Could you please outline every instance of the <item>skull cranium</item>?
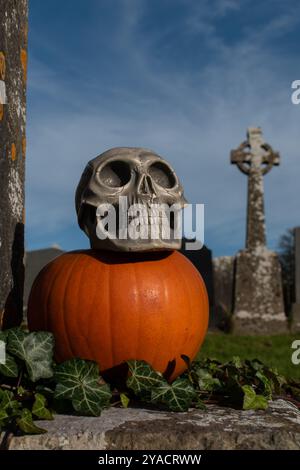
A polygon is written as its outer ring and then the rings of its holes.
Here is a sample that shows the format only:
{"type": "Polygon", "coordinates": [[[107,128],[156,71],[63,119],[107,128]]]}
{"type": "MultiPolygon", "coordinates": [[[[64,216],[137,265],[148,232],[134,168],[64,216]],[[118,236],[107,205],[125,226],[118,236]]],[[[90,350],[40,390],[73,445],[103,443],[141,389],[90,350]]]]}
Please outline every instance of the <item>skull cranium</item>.
{"type": "Polygon", "coordinates": [[[153,218],[153,208],[161,204],[170,207],[175,205],[179,213],[186,203],[183,193],[183,189],[174,170],[163,158],[151,151],[141,148],[118,147],[108,150],[88,163],[82,175],[76,191],[76,208],[79,226],[86,233],[90,240],[91,247],[97,249],[105,249],[117,251],[140,251],[181,249],[181,237],[174,238],[174,222],[171,211],[168,221],[170,237],[165,238],[161,229],[163,219],[160,212],[153,218]],[[109,237],[105,239],[101,239],[97,236],[98,208],[100,204],[112,204],[118,215],[120,196],[127,198],[128,209],[133,204],[143,205],[146,209],[146,218],[143,223],[150,228],[156,225],[158,236],[154,237],[150,235],[146,238],[131,239],[130,237],[125,239],[109,237]]]}

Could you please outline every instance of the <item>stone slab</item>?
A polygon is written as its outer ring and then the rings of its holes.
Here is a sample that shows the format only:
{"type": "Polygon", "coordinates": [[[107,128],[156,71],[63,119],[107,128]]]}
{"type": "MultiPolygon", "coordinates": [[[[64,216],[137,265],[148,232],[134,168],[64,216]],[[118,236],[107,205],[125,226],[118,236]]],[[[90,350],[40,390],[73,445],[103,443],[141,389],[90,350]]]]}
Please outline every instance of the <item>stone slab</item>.
{"type": "Polygon", "coordinates": [[[136,408],[122,409],[112,408],[104,411],[100,417],[84,417],[57,415],[53,421],[39,421],[39,425],[47,429],[48,433],[40,435],[13,437],[10,442],[9,449],[20,450],[70,450],[74,449],[89,450],[165,450],[248,449],[279,449],[300,450],[300,412],[294,405],[283,400],[272,401],[266,411],[245,411],[211,405],[205,410],[191,410],[185,413],[178,413],[136,408]]]}

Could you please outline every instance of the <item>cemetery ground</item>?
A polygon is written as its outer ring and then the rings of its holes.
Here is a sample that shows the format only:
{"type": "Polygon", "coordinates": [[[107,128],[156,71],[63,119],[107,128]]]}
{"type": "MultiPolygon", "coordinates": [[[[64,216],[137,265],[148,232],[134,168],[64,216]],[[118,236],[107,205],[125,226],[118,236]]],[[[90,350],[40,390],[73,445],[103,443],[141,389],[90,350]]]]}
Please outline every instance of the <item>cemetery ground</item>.
{"type": "Polygon", "coordinates": [[[293,352],[291,346],[294,340],[300,339],[299,335],[293,334],[265,336],[237,336],[221,333],[209,332],[199,353],[197,359],[200,360],[204,358],[216,359],[222,362],[230,361],[234,356],[238,356],[242,359],[258,359],[265,363],[268,367],[276,368],[281,375],[296,380],[300,380],[300,365],[294,365],[291,360],[291,356],[293,352]]]}

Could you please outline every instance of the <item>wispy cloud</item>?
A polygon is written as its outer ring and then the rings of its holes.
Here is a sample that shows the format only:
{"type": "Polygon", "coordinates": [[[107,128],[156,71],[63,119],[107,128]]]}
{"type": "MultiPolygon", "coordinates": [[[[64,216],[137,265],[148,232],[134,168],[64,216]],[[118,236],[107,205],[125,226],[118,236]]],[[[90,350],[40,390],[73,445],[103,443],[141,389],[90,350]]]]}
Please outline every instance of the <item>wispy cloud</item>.
{"type": "MultiPolygon", "coordinates": [[[[51,61],[47,63],[36,54],[36,39],[32,41],[29,83],[29,111],[27,185],[28,241],[33,247],[36,232],[46,245],[56,241],[63,231],[77,233],[76,219],[73,201],[76,184],[87,161],[108,148],[121,145],[152,147],[172,162],[183,182],[189,201],[206,203],[206,240],[217,254],[228,254],[242,247],[244,242],[246,199],[246,178],[229,164],[229,151],[244,139],[248,125],[262,125],[267,141],[282,153],[282,165],[271,172],[266,178],[266,207],[270,241],[274,245],[280,233],[287,227],[295,225],[300,219],[297,190],[300,166],[298,155],[298,140],[300,121],[300,107],[293,106],[290,101],[290,84],[300,73],[293,56],[272,48],[271,39],[278,38],[278,27],[282,38],[298,24],[292,9],[274,14],[256,29],[250,25],[243,27],[235,41],[228,41],[225,30],[220,31],[220,21],[230,21],[230,15],[245,15],[248,3],[228,0],[209,2],[185,2],[178,0],[171,5],[183,8],[180,15],[166,17],[165,23],[156,8],[164,2],[155,2],[151,8],[148,1],[118,1],[120,8],[117,19],[106,25],[102,10],[95,6],[92,23],[100,26],[86,30],[85,42],[93,44],[93,55],[89,54],[89,45],[78,56],[66,48],[64,65],[51,61]],[[106,36],[107,50],[103,49],[102,23],[106,36]],[[193,52],[187,58],[183,53],[191,48],[193,52]]],[[[69,236],[65,249],[74,248],[73,238],[69,236]]],[[[52,48],[56,38],[54,31],[50,40],[52,48]]]]}

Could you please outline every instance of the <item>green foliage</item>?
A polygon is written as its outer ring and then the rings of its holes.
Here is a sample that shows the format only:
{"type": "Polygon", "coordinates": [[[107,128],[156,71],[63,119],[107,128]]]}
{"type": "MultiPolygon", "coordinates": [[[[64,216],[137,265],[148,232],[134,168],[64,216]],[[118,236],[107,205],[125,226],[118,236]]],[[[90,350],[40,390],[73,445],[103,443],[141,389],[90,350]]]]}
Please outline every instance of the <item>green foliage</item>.
{"type": "Polygon", "coordinates": [[[52,377],[53,373],[52,366],[52,362],[54,343],[54,339],[52,333],[42,332],[37,332],[29,333],[19,328],[14,328],[9,330],[7,335],[6,346],[7,351],[18,358],[24,361],[28,373],[31,380],[34,382],[42,378],[47,378],[52,377]]]}
{"type": "Polygon", "coordinates": [[[41,419],[52,420],[53,418],[52,412],[47,408],[47,402],[46,397],[39,393],[35,393],[35,400],[32,407],[32,414],[36,416],[37,418],[41,419]]]}
{"type": "Polygon", "coordinates": [[[268,406],[268,401],[266,397],[262,395],[257,395],[254,389],[249,385],[244,385],[242,388],[244,393],[243,404],[243,409],[246,410],[255,409],[253,410],[262,409],[266,409],[268,406]]]}
{"type": "Polygon", "coordinates": [[[293,334],[287,334],[267,336],[234,336],[229,334],[209,332],[206,336],[204,343],[196,359],[201,361],[206,358],[214,358],[222,362],[232,360],[234,356],[239,356],[241,360],[248,359],[259,359],[269,367],[278,369],[279,373],[289,379],[300,381],[300,367],[292,363],[291,358],[292,351],[291,346],[294,340],[299,339],[299,335],[293,334]]]}
{"type": "Polygon", "coordinates": [[[39,434],[44,433],[47,431],[37,426],[33,421],[32,413],[31,413],[29,409],[25,408],[20,412],[20,416],[17,419],[17,424],[20,430],[27,434],[39,434]]]}
{"type": "Polygon", "coordinates": [[[112,396],[108,384],[100,385],[99,380],[99,369],[97,363],[90,361],[85,361],[81,359],[71,359],[57,366],[54,376],[57,383],[54,397],[57,399],[70,399],[74,408],[79,414],[94,416],[99,416],[104,408],[107,407],[112,396]]]}
{"type": "Polygon", "coordinates": [[[137,395],[144,396],[146,392],[150,391],[154,388],[164,383],[164,379],[161,373],[154,371],[150,365],[143,361],[132,360],[127,362],[129,369],[129,377],[127,381],[127,386],[137,395]]]}
{"type": "Polygon", "coordinates": [[[35,420],[53,420],[53,413],[70,413],[98,417],[107,406],[120,406],[127,408],[131,403],[142,402],[147,405],[178,412],[186,411],[191,407],[205,410],[206,406],[212,403],[249,410],[266,409],[270,400],[279,396],[291,400],[300,406],[300,383],[294,380],[287,380],[274,369],[268,367],[259,360],[242,359],[236,355],[226,362],[206,358],[191,363],[188,357],[182,356],[187,366],[186,372],[172,383],[168,382],[163,374],[154,370],[146,361],[132,360],[127,362],[128,367],[127,388],[119,392],[110,388],[99,374],[99,366],[94,362],[77,358],[56,365],[53,360],[54,340],[52,334],[44,332],[30,333],[18,328],[0,332],[0,340],[6,343],[6,363],[0,365],[0,430],[8,430],[13,432],[34,434],[46,432],[35,420]]]}
{"type": "Polygon", "coordinates": [[[157,387],[153,389],[151,395],[151,399],[153,403],[163,404],[167,406],[167,408],[173,411],[187,411],[192,404],[193,400],[196,396],[196,391],[189,381],[186,379],[178,378],[171,384],[166,382],[157,387]]]}
{"type": "Polygon", "coordinates": [[[130,402],[130,398],[124,393],[120,393],[120,400],[123,407],[124,408],[128,408],[130,402]]]}
{"type": "Polygon", "coordinates": [[[6,353],[6,360],[5,364],[0,364],[0,374],[1,374],[7,377],[14,377],[14,378],[18,377],[19,372],[17,363],[16,362],[14,358],[8,353],[6,353]]]}
{"type": "MultiPolygon", "coordinates": [[[[206,359],[192,363],[186,375],[194,386],[198,390],[203,401],[212,401],[230,406],[237,406],[246,409],[266,409],[269,401],[276,395],[282,394],[286,395],[287,389],[287,381],[279,375],[277,371],[269,368],[259,360],[242,360],[238,357],[234,357],[231,361],[223,363],[214,359],[206,359]]],[[[300,391],[300,384],[298,384],[299,389],[300,391]]]]}

